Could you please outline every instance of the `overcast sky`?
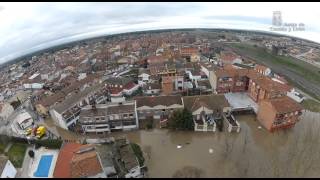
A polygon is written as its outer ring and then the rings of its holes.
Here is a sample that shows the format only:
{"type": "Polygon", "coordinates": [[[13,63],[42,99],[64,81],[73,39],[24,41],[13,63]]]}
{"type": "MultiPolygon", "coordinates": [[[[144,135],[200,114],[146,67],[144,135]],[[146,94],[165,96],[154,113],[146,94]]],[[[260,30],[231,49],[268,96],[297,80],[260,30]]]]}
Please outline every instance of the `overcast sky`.
{"type": "Polygon", "coordinates": [[[171,3],[167,2],[161,3],[130,3],[126,2],[118,3],[99,2],[95,3],[0,3],[0,63],[7,61],[24,54],[65,42],[107,34],[144,30],[176,28],[226,28],[269,31],[272,24],[272,15],[273,11],[281,11],[283,22],[292,23],[304,23],[307,30],[296,32],[278,32],[315,41],[320,43],[320,10],[319,12],[320,3],[225,3],[171,3]]]}

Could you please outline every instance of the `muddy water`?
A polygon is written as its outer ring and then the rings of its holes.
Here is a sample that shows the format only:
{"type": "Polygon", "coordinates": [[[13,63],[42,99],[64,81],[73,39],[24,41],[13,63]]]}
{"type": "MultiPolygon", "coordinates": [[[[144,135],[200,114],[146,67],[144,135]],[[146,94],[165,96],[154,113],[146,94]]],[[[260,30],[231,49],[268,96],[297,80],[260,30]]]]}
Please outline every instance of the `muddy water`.
{"type": "MultiPolygon", "coordinates": [[[[317,158],[313,158],[312,153],[319,152],[319,147],[316,142],[308,143],[308,142],[317,140],[318,137],[312,139],[309,133],[310,138],[301,138],[306,136],[309,131],[320,131],[316,128],[312,129],[308,128],[316,127],[310,123],[320,119],[318,115],[308,113],[303,116],[301,121],[293,129],[276,133],[270,133],[263,129],[258,128],[259,124],[254,115],[242,115],[236,117],[241,125],[241,133],[215,132],[176,132],[160,129],[156,129],[148,131],[143,130],[139,131],[124,133],[132,141],[140,144],[145,154],[149,177],[172,177],[179,171],[186,167],[198,169],[201,177],[302,177],[319,176],[320,172],[319,162],[317,158]],[[176,148],[179,144],[182,148],[176,148]],[[303,153],[305,157],[300,157],[303,153]],[[310,162],[312,157],[312,163],[310,162]]],[[[123,133],[117,133],[117,135],[123,135],[123,133]]],[[[315,135],[320,137],[320,134],[315,135]]]]}

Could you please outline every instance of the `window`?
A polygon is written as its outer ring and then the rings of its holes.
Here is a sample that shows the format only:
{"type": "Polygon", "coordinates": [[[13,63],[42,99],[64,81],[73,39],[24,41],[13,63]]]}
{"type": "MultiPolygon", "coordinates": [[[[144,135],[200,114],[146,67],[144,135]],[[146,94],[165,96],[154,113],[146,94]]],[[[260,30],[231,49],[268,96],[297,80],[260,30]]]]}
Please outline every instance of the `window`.
{"type": "Polygon", "coordinates": [[[278,121],[274,121],[273,124],[275,125],[279,125],[283,123],[283,121],[277,120],[278,121]]]}

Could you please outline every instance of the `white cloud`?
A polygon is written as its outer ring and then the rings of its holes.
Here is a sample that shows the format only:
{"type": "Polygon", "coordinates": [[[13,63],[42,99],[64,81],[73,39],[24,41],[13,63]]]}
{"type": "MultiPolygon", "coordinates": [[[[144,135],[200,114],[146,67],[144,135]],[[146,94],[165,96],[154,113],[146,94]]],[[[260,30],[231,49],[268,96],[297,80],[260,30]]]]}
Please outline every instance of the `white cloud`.
{"type": "Polygon", "coordinates": [[[286,34],[308,39],[315,41],[320,42],[320,26],[317,22],[320,16],[320,12],[317,8],[320,3],[221,3],[159,3],[123,3],[0,3],[0,63],[29,52],[61,43],[79,39],[101,35],[141,30],[193,27],[218,28],[229,28],[255,30],[263,30],[268,31],[271,24],[272,12],[278,10],[282,12],[283,21],[298,23],[303,22],[306,26],[306,31],[302,32],[291,32],[286,34]]]}

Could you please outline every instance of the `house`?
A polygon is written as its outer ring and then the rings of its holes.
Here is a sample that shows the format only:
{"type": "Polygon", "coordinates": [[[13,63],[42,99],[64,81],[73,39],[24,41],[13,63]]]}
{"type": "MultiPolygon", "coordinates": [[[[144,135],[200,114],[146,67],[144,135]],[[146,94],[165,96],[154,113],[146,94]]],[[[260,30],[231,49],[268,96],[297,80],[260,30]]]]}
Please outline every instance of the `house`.
{"type": "Polygon", "coordinates": [[[28,112],[24,112],[22,113],[17,115],[16,119],[15,120],[15,121],[21,129],[25,130],[27,128],[32,126],[33,122],[33,120],[31,116],[28,112]]]}
{"type": "Polygon", "coordinates": [[[198,54],[199,51],[198,48],[194,47],[183,47],[180,49],[180,53],[182,57],[187,57],[191,58],[192,55],[198,54]]]}
{"type": "Polygon", "coordinates": [[[14,112],[14,108],[8,103],[0,103],[0,122],[2,122],[8,120],[8,117],[14,112]]]}
{"type": "MultiPolygon", "coordinates": [[[[112,152],[114,148],[113,144],[105,143],[101,143],[99,140],[98,143],[95,138],[93,143],[97,142],[97,145],[95,147],[101,161],[102,166],[105,174],[106,174],[107,178],[117,178],[119,177],[116,169],[116,164],[114,161],[114,156],[113,152],[112,152]]],[[[87,139],[87,143],[89,140],[90,139],[87,139]]]]}
{"type": "Polygon", "coordinates": [[[172,112],[177,109],[183,109],[184,107],[183,101],[181,97],[182,96],[175,96],[172,95],[168,96],[153,96],[135,97],[136,103],[136,107],[138,115],[139,120],[142,119],[149,119],[147,118],[160,119],[161,115],[168,114],[172,112]]]}
{"type": "Polygon", "coordinates": [[[90,144],[85,145],[74,143],[65,143],[61,148],[57,159],[56,164],[53,175],[54,178],[106,178],[99,156],[95,149],[94,145],[88,145],[90,144]]]}
{"type": "Polygon", "coordinates": [[[161,56],[149,56],[147,59],[147,61],[149,65],[154,64],[164,63],[166,60],[163,56],[159,55],[161,56]]]}
{"type": "Polygon", "coordinates": [[[128,130],[137,129],[139,124],[137,116],[136,107],[135,101],[125,101],[127,102],[115,103],[101,104],[93,105],[89,105],[81,109],[80,114],[79,121],[78,121],[81,126],[84,133],[97,133],[97,134],[110,132],[113,130],[128,130]]]}
{"type": "Polygon", "coordinates": [[[122,139],[117,139],[115,142],[116,149],[118,149],[114,152],[116,159],[116,160],[120,166],[120,171],[119,173],[124,175],[125,178],[136,178],[143,177],[142,174],[140,165],[138,160],[130,144],[127,139],[124,139],[120,138],[122,139]]]}
{"type": "Polygon", "coordinates": [[[73,92],[68,95],[58,103],[54,105],[50,108],[49,112],[52,118],[56,124],[65,129],[69,129],[74,126],[77,122],[79,118],[81,108],[89,104],[93,101],[97,104],[101,103],[99,102],[104,102],[106,97],[108,96],[104,93],[98,97],[96,93],[104,89],[104,85],[100,83],[93,85],[84,89],[81,91],[77,90],[73,92]]]}
{"type": "Polygon", "coordinates": [[[23,87],[26,89],[42,89],[44,84],[42,83],[30,83],[32,84],[28,83],[23,84],[23,87]]]}
{"type": "Polygon", "coordinates": [[[209,81],[213,91],[216,93],[238,92],[242,92],[246,91],[248,87],[249,79],[246,74],[250,73],[248,69],[237,68],[232,65],[227,65],[223,67],[219,67],[212,65],[208,65],[207,63],[206,67],[202,65],[202,69],[204,73],[208,76],[209,81]]]}
{"type": "Polygon", "coordinates": [[[175,65],[176,64],[170,63],[159,63],[155,64],[151,64],[148,66],[150,71],[151,76],[152,75],[169,76],[175,76],[177,71],[175,65]]]}
{"type": "Polygon", "coordinates": [[[302,111],[303,109],[301,105],[296,102],[292,99],[286,96],[281,97],[272,99],[266,99],[262,101],[259,103],[259,107],[257,115],[257,118],[262,125],[268,130],[272,132],[272,131],[280,129],[289,128],[293,127],[299,120],[299,116],[302,115],[302,111]]]}
{"type": "Polygon", "coordinates": [[[201,72],[202,72],[207,76],[209,81],[212,88],[212,90],[214,86],[215,88],[217,83],[216,76],[214,73],[215,71],[216,70],[220,68],[216,65],[212,63],[208,62],[201,62],[199,63],[201,72]]]}
{"type": "MultiPolygon", "coordinates": [[[[100,83],[99,79],[100,75],[96,73],[96,74],[92,75],[88,75],[85,79],[78,81],[76,77],[70,79],[68,78],[65,79],[65,87],[58,83],[58,86],[54,87],[54,85],[48,83],[48,87],[50,90],[55,92],[54,94],[37,98],[34,104],[35,108],[36,107],[37,112],[43,115],[47,115],[50,109],[54,106],[58,104],[63,102],[66,99],[73,96],[79,92],[87,92],[80,95],[90,94],[92,92],[88,91],[84,91],[89,85],[93,86],[97,89],[91,89],[91,91],[98,92],[100,92],[103,86],[100,83]]],[[[103,96],[96,97],[98,98],[97,103],[105,101],[107,97],[105,93],[103,96]]]]}
{"type": "Polygon", "coordinates": [[[150,70],[146,70],[144,69],[139,71],[138,80],[138,84],[141,85],[145,85],[147,83],[151,82],[150,75],[151,77],[150,70]]]}
{"type": "Polygon", "coordinates": [[[198,68],[198,70],[187,70],[185,71],[188,76],[189,79],[194,82],[201,79],[202,77],[201,76],[201,72],[198,68]]]}
{"type": "Polygon", "coordinates": [[[200,61],[200,57],[199,53],[193,53],[192,55],[191,53],[190,60],[192,62],[199,62],[200,61]]]}
{"type": "Polygon", "coordinates": [[[223,113],[226,113],[231,111],[231,107],[224,95],[203,95],[199,96],[187,96],[183,97],[183,99],[184,107],[188,109],[192,113],[195,126],[194,127],[195,131],[211,131],[215,132],[216,130],[216,123],[220,123],[217,121],[223,121],[223,113]]]}
{"type": "Polygon", "coordinates": [[[162,77],[161,88],[162,86],[162,93],[165,95],[170,95],[173,91],[174,87],[173,82],[171,77],[162,77]]]}
{"type": "Polygon", "coordinates": [[[251,71],[248,75],[249,79],[250,78],[249,82],[248,91],[249,97],[250,97],[256,102],[258,102],[265,99],[275,98],[277,97],[286,96],[287,92],[291,90],[292,89],[289,85],[281,83],[277,81],[275,81],[268,77],[253,71],[251,71]]]}
{"type": "Polygon", "coordinates": [[[110,91],[111,101],[112,102],[120,102],[124,100],[125,100],[123,96],[126,95],[132,95],[132,93],[136,91],[140,87],[139,84],[135,84],[130,78],[116,77],[111,77],[113,78],[108,78],[105,82],[105,84],[106,88],[110,91]]]}
{"type": "Polygon", "coordinates": [[[221,60],[223,64],[227,64],[242,63],[242,61],[241,57],[233,52],[229,51],[221,51],[220,54],[220,60],[221,60]]]}
{"type": "Polygon", "coordinates": [[[0,156],[0,168],[1,178],[15,178],[17,173],[17,170],[13,165],[7,156],[1,155],[0,156]]]}
{"type": "Polygon", "coordinates": [[[227,68],[219,69],[214,72],[214,82],[215,82],[213,87],[214,91],[218,93],[237,92],[242,92],[247,91],[249,80],[248,76],[247,75],[249,71],[248,69],[239,69],[231,67],[232,68],[227,68]]]}
{"type": "Polygon", "coordinates": [[[174,77],[175,90],[178,91],[182,91],[184,88],[184,78],[183,74],[180,73],[178,74],[174,77]]]}
{"type": "Polygon", "coordinates": [[[143,88],[143,93],[147,95],[159,95],[161,91],[161,85],[158,83],[147,83],[143,88]]]}
{"type": "Polygon", "coordinates": [[[200,89],[202,93],[212,93],[212,88],[210,84],[210,81],[208,80],[200,80],[196,82],[196,88],[199,88],[200,89]]]}

